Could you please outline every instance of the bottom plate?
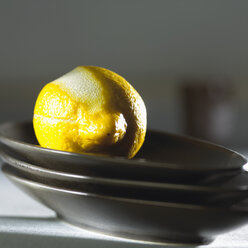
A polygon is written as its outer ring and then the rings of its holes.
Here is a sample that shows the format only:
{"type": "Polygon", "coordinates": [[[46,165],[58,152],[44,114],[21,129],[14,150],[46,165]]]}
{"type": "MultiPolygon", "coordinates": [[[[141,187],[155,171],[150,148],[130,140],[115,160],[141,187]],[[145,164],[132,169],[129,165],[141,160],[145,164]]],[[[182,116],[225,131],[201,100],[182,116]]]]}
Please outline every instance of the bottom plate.
{"type": "Polygon", "coordinates": [[[192,245],[210,243],[216,235],[221,234],[241,226],[248,222],[248,212],[244,211],[232,210],[228,208],[213,208],[194,205],[180,204],[139,200],[106,196],[68,190],[52,187],[48,185],[41,184],[34,181],[21,178],[17,173],[5,165],[3,171],[15,184],[31,196],[56,212],[59,217],[72,224],[81,227],[110,235],[149,242],[192,245]]]}

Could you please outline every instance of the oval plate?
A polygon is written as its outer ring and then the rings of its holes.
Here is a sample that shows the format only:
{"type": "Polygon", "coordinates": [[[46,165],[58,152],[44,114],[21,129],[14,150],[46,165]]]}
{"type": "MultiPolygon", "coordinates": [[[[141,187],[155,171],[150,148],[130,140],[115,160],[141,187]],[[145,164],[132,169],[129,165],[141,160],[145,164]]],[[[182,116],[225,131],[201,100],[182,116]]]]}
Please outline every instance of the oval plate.
{"type": "Polygon", "coordinates": [[[148,130],[145,141],[141,149],[134,159],[129,160],[125,158],[75,153],[43,148],[38,145],[31,122],[23,123],[8,123],[0,125],[0,142],[6,147],[15,153],[21,156],[31,163],[50,169],[77,174],[97,176],[97,175],[109,177],[141,180],[139,179],[173,182],[177,181],[195,183],[200,181],[213,174],[220,173],[240,169],[247,161],[245,157],[236,152],[220,146],[195,139],[161,132],[152,131],[148,130]]]}

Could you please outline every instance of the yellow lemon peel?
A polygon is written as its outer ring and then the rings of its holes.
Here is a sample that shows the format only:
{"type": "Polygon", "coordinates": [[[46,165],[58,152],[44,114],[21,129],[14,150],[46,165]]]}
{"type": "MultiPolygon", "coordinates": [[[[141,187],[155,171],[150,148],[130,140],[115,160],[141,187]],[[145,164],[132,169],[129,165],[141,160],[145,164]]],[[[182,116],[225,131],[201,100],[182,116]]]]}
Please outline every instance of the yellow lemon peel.
{"type": "Polygon", "coordinates": [[[79,66],[70,72],[44,86],[39,95],[36,102],[34,111],[33,122],[35,132],[37,139],[41,146],[48,148],[74,152],[83,152],[108,154],[132,158],[138,151],[144,142],[146,130],[146,110],[145,105],[142,99],[135,89],[122,77],[115,73],[107,69],[93,66],[79,66]]]}

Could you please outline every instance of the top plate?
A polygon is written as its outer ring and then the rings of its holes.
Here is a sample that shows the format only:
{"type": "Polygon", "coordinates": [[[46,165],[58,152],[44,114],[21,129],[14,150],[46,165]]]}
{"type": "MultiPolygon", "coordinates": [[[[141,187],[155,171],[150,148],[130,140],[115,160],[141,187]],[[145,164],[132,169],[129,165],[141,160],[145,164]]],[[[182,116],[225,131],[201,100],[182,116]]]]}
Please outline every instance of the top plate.
{"type": "Polygon", "coordinates": [[[148,130],[145,141],[141,149],[135,157],[131,160],[124,158],[67,152],[51,149],[43,148],[38,145],[31,122],[7,123],[0,125],[0,141],[4,147],[14,154],[17,154],[27,161],[46,168],[58,171],[81,174],[82,175],[99,175],[108,177],[129,178],[133,178],[151,180],[166,180],[172,182],[176,180],[195,182],[216,173],[239,169],[248,162],[245,157],[238,153],[224,147],[192,138],[161,132],[148,130]]]}

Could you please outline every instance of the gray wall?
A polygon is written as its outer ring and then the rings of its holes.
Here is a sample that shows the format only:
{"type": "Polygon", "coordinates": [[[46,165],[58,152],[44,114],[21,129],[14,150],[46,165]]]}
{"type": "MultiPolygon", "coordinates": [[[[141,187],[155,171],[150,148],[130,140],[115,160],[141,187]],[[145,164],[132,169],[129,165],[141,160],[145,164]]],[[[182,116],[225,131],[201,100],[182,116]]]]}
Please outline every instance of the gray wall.
{"type": "Polygon", "coordinates": [[[62,1],[6,1],[0,1],[0,122],[8,120],[31,118],[35,99],[39,91],[44,84],[67,72],[78,65],[90,64],[106,67],[124,76],[142,95],[147,105],[150,127],[175,132],[182,132],[181,107],[178,94],[181,80],[188,77],[195,77],[204,78],[208,76],[220,78],[230,78],[236,87],[235,103],[236,119],[233,138],[236,143],[248,144],[248,135],[246,131],[248,124],[247,112],[248,96],[247,92],[248,66],[248,1],[243,0],[149,0],[138,0],[122,1],[118,0],[62,1]]]}

